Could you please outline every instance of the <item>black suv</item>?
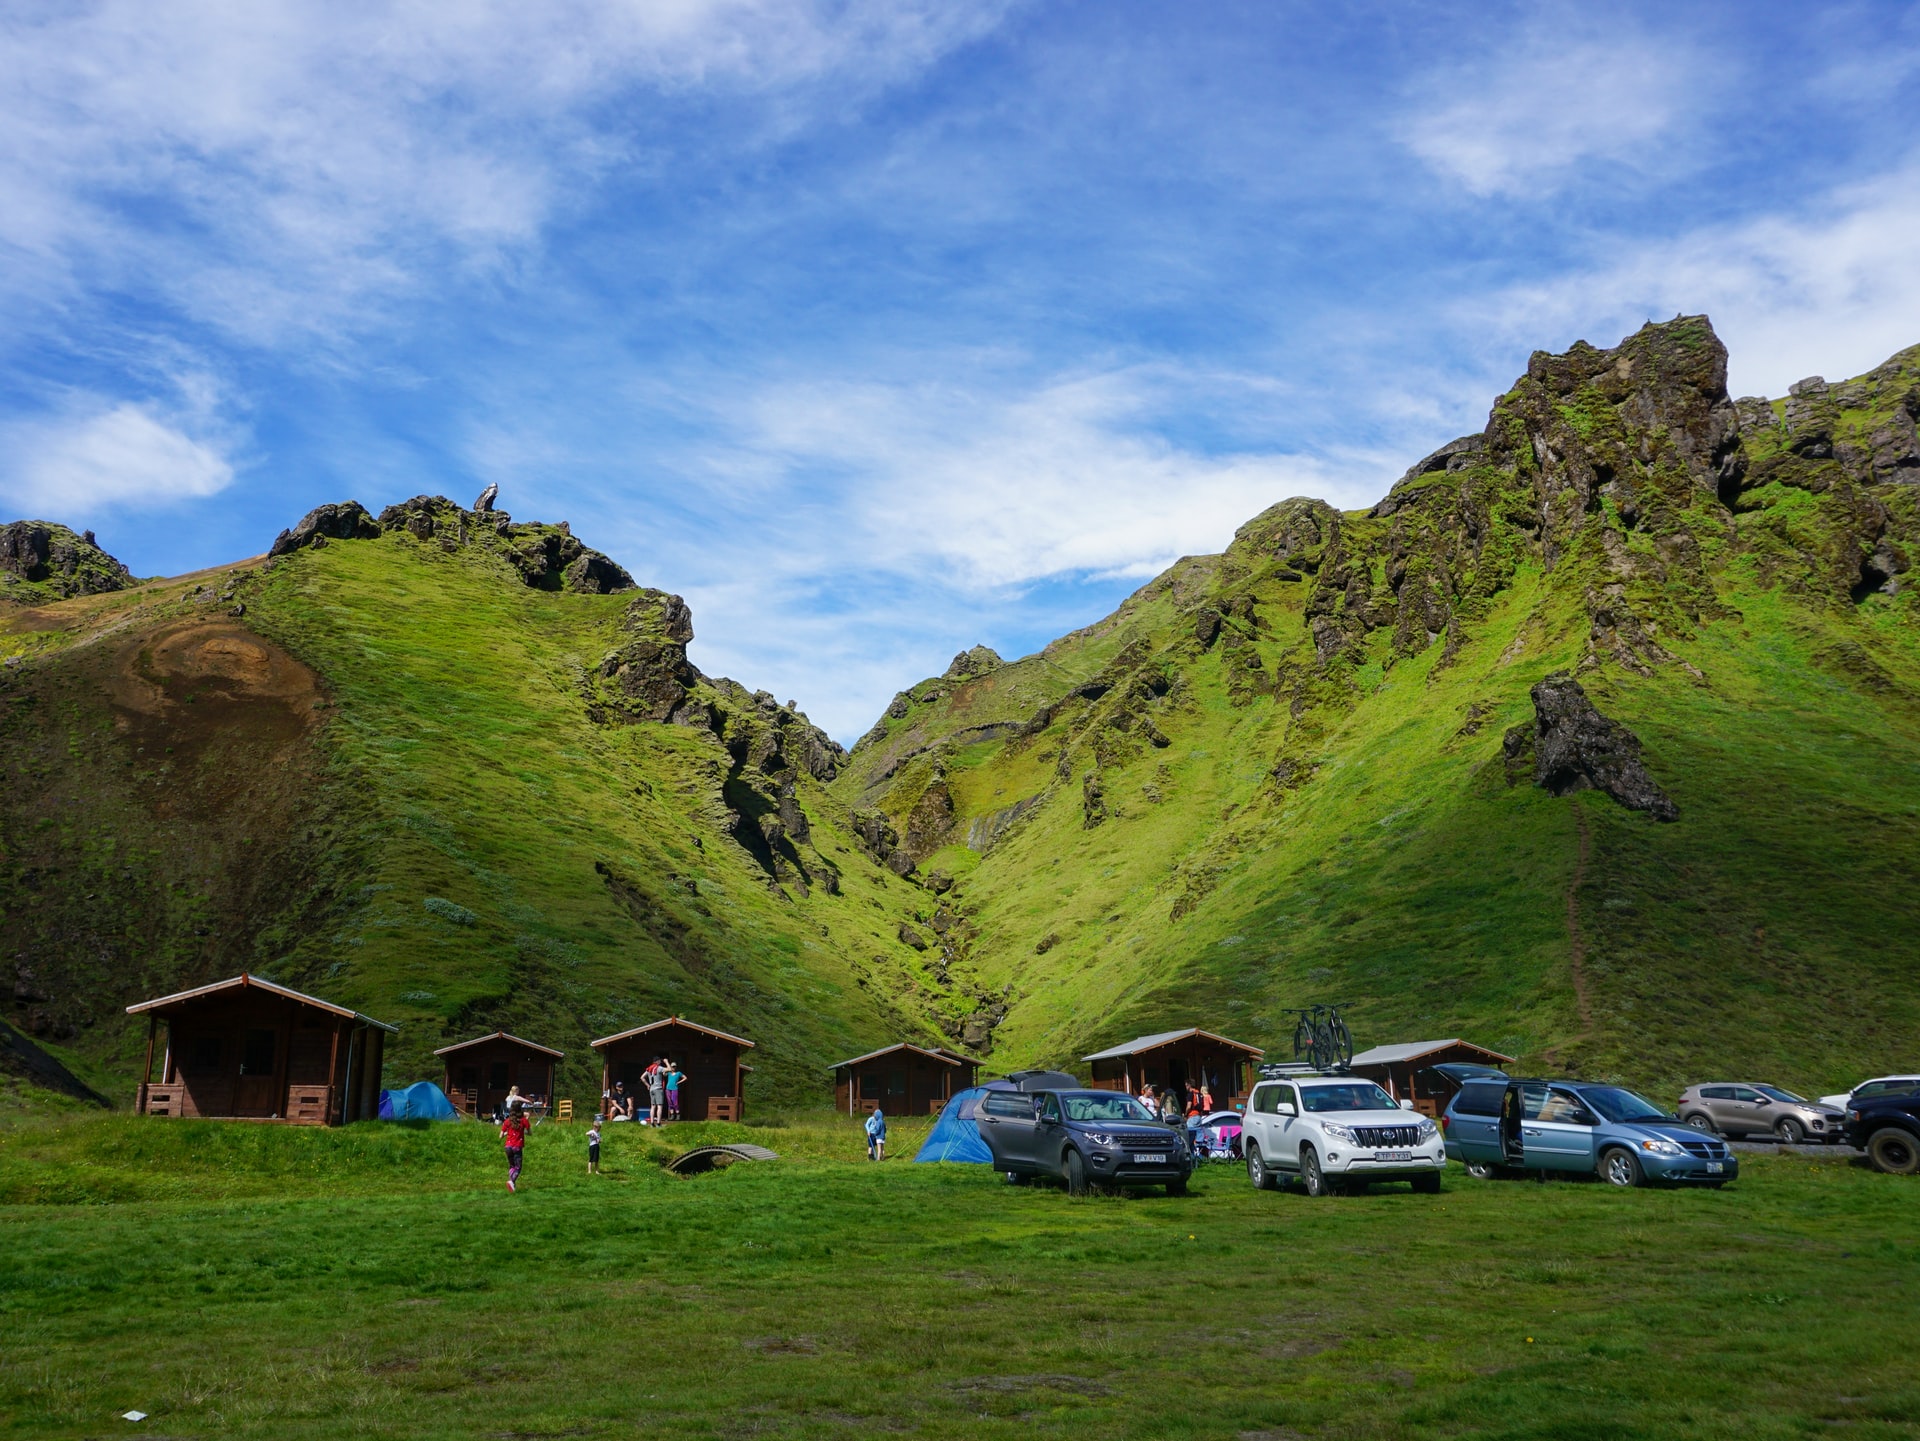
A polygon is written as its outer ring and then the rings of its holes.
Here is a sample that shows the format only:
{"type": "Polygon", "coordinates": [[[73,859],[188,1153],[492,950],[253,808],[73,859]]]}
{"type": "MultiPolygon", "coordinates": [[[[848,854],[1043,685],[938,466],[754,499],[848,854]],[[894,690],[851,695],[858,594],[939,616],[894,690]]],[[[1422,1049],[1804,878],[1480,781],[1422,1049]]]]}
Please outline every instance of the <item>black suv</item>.
{"type": "Polygon", "coordinates": [[[1870,1164],[1881,1172],[1906,1175],[1920,1173],[1920,1087],[1900,1094],[1884,1094],[1852,1101],[1846,1111],[1847,1141],[1865,1150],[1870,1164]]]}
{"type": "Polygon", "coordinates": [[[1062,1178],[1071,1194],[1083,1195],[1092,1184],[1129,1186],[1164,1185],[1169,1195],[1185,1194],[1193,1162],[1183,1134],[1157,1121],[1141,1103],[1125,1093],[1097,1090],[1048,1090],[1036,1092],[988,1091],[976,1112],[976,1123],[993,1156],[995,1165],[1010,1182],[1020,1183],[1043,1175],[1062,1178]]]}

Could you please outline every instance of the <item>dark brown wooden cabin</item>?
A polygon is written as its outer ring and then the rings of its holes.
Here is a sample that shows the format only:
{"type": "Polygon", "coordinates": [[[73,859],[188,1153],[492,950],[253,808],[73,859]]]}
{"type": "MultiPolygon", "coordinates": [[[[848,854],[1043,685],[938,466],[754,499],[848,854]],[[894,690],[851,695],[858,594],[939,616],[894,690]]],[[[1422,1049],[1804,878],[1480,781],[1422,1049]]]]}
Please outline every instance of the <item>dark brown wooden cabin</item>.
{"type": "Polygon", "coordinates": [[[1184,1096],[1187,1090],[1206,1080],[1218,1108],[1243,1106],[1251,1087],[1253,1068],[1265,1054],[1261,1048],[1193,1028],[1145,1036],[1083,1058],[1092,1066],[1091,1088],[1125,1091],[1137,1095],[1144,1084],[1151,1084],[1158,1094],[1171,1087],[1184,1096]]]}
{"type": "Polygon", "coordinates": [[[127,1007],[129,1013],[149,1016],[148,1045],[136,1108],[141,1114],[276,1121],[306,1124],[341,1124],[378,1116],[385,1038],[398,1029],[352,1010],[246,974],[232,979],[127,1007]],[[159,1027],[167,1026],[159,1081],[152,1080],[159,1027]]]}
{"type": "Polygon", "coordinates": [[[898,1043],[833,1065],[836,1109],[851,1116],[871,1113],[877,1107],[898,1116],[937,1113],[955,1093],[972,1085],[980,1063],[945,1048],[925,1048],[909,1043],[898,1043]]]}
{"type": "Polygon", "coordinates": [[[1412,1099],[1417,1112],[1433,1118],[1439,1117],[1460,1087],[1456,1079],[1431,1068],[1448,1063],[1467,1063],[1495,1068],[1513,1064],[1514,1058],[1456,1038],[1376,1047],[1354,1056],[1350,1068],[1354,1074],[1376,1081],[1398,1100],[1412,1099]]]}
{"type": "Polygon", "coordinates": [[[445,1072],[442,1089],[456,1108],[469,1115],[492,1115],[505,1101],[510,1090],[516,1086],[528,1101],[552,1105],[556,1066],[565,1053],[514,1036],[501,1030],[490,1034],[436,1050],[433,1054],[443,1059],[445,1072]]]}
{"type": "Polygon", "coordinates": [[[740,1059],[755,1043],[675,1016],[590,1042],[603,1058],[602,1091],[621,1081],[642,1107],[649,1103],[642,1073],[656,1058],[672,1059],[687,1078],[680,1087],[681,1115],[686,1120],[740,1120],[744,1114],[743,1079],[751,1069],[740,1059]]]}

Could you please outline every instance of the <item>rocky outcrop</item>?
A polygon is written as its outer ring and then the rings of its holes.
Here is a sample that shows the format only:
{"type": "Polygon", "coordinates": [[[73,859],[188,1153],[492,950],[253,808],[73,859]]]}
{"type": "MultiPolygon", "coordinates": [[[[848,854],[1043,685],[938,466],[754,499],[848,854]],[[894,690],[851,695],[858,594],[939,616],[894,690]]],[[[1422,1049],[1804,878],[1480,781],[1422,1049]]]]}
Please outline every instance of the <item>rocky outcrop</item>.
{"type": "Polygon", "coordinates": [[[91,530],[78,534],[59,524],[36,520],[23,520],[0,525],[0,599],[26,603],[38,603],[123,590],[135,581],[127,567],[99,547],[91,530]]]}
{"type": "Polygon", "coordinates": [[[685,646],[694,638],[690,611],[680,596],[645,588],[629,603],[622,623],[623,643],[606,653],[587,682],[588,715],[598,723],[666,722],[680,712],[701,677],[688,659],[685,646]]]}
{"type": "Polygon", "coordinates": [[[270,548],[269,556],[282,556],[303,548],[322,546],[329,540],[376,539],[382,534],[382,527],[359,502],[350,500],[342,503],[321,505],[308,512],[294,527],[281,531],[270,548]]]}
{"type": "Polygon", "coordinates": [[[942,679],[955,680],[966,679],[986,674],[1003,666],[1004,662],[996,652],[984,645],[978,645],[956,655],[943,675],[942,679]]]}
{"type": "Polygon", "coordinates": [[[472,508],[476,514],[485,514],[493,511],[495,502],[498,496],[499,490],[497,483],[490,483],[475,501],[472,508]]]}
{"type": "Polygon", "coordinates": [[[1641,742],[1628,728],[1601,715],[1576,679],[1563,672],[1550,675],[1530,689],[1535,709],[1535,725],[1515,727],[1507,732],[1503,746],[1510,761],[1523,760],[1528,750],[1532,751],[1534,783],[1559,797],[1587,789],[1601,790],[1626,808],[1645,811],[1661,822],[1678,820],[1679,810],[1649,774],[1640,758],[1641,742]]]}

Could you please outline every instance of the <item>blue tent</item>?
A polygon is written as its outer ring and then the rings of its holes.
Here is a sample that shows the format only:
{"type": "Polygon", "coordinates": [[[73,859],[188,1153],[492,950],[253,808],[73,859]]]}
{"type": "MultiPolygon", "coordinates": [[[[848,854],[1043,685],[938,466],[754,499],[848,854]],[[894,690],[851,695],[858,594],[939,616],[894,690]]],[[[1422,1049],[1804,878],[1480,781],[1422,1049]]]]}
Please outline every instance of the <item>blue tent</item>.
{"type": "Polygon", "coordinates": [[[954,1096],[943,1109],[927,1139],[915,1157],[916,1162],[946,1161],[991,1164],[993,1157],[979,1133],[974,1117],[980,1100],[991,1090],[1007,1090],[1013,1088],[1003,1081],[962,1091],[954,1096]]]}
{"type": "Polygon", "coordinates": [[[416,1119],[448,1121],[461,1119],[459,1112],[454,1108],[440,1087],[430,1082],[421,1082],[400,1090],[382,1090],[377,1115],[384,1120],[407,1120],[416,1119]]]}

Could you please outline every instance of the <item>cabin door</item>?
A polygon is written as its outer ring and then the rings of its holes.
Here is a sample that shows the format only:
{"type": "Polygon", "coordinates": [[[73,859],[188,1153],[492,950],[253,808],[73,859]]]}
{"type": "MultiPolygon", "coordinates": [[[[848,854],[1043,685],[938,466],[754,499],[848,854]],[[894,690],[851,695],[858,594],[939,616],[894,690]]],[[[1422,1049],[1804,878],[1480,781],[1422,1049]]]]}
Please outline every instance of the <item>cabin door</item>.
{"type": "Polygon", "coordinates": [[[276,1089],[278,1033],[271,1028],[249,1028],[243,1035],[241,1072],[236,1083],[234,1115],[245,1117],[270,1117],[281,1113],[284,1109],[276,1089]]]}

